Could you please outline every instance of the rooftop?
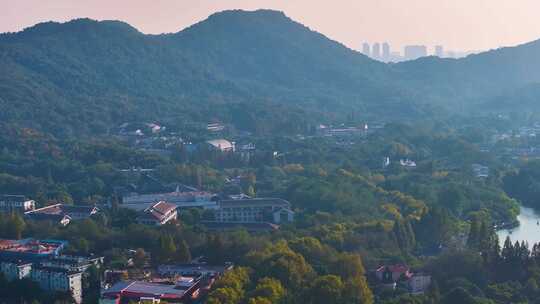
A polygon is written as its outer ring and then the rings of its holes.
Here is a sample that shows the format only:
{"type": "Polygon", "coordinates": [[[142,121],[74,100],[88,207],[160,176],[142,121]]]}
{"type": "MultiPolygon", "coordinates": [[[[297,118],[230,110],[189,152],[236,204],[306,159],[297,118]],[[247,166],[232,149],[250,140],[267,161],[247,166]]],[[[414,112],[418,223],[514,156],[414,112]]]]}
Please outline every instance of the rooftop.
{"type": "Polygon", "coordinates": [[[377,272],[386,271],[386,269],[387,269],[392,272],[400,273],[404,273],[409,271],[410,269],[407,265],[401,264],[396,264],[394,265],[385,265],[381,266],[376,270],[377,272]]]}
{"type": "Polygon", "coordinates": [[[224,150],[228,150],[233,148],[233,144],[229,141],[224,139],[217,139],[213,140],[208,140],[207,143],[219,149],[224,150]]]}
{"type": "Polygon", "coordinates": [[[49,214],[60,215],[72,213],[86,213],[90,214],[95,211],[96,207],[94,206],[75,206],[63,204],[55,204],[27,212],[26,214],[34,214],[38,213],[45,214],[49,214]]]}
{"type": "Polygon", "coordinates": [[[82,275],[82,272],[64,268],[60,267],[48,266],[38,265],[40,264],[33,266],[33,270],[40,270],[49,272],[60,273],[64,273],[68,275],[82,275]]]}
{"type": "Polygon", "coordinates": [[[166,201],[159,201],[151,206],[144,210],[142,215],[139,217],[151,218],[160,221],[164,219],[171,212],[177,209],[177,205],[165,202],[166,201]]]}
{"type": "Polygon", "coordinates": [[[43,255],[56,254],[64,247],[66,243],[65,241],[47,240],[23,239],[25,240],[0,240],[0,253],[23,254],[43,255]]]}
{"type": "Polygon", "coordinates": [[[196,282],[193,280],[189,282],[183,280],[180,285],[155,283],[139,281],[120,281],[102,294],[106,297],[130,296],[135,297],[153,297],[161,299],[181,299],[189,288],[193,286],[196,282]]]}

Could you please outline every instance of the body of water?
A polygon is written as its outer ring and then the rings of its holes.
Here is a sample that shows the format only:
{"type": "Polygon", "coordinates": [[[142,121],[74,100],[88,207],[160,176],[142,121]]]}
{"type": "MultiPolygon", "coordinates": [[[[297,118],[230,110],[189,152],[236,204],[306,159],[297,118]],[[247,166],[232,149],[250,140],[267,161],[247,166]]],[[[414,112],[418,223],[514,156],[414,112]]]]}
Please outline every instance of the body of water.
{"type": "Polygon", "coordinates": [[[530,247],[535,243],[540,242],[540,213],[539,213],[531,208],[521,206],[520,213],[517,218],[520,223],[520,225],[514,228],[501,230],[497,232],[500,242],[502,247],[507,236],[509,236],[513,243],[516,241],[527,241],[530,247]]]}

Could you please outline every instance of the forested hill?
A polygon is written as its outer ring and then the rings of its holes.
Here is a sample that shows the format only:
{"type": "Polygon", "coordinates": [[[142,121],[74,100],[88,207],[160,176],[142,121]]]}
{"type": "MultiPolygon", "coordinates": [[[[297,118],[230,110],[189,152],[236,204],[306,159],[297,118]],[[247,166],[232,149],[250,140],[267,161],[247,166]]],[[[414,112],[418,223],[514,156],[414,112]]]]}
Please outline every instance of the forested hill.
{"type": "Polygon", "coordinates": [[[274,103],[286,103],[294,111],[294,105],[312,105],[305,108],[319,111],[321,106],[335,109],[336,104],[370,104],[398,97],[399,93],[390,91],[384,82],[387,67],[322,36],[291,20],[281,13],[272,11],[230,11],[212,15],[206,20],[176,34],[160,35],[144,35],[125,23],[114,21],[99,22],[87,19],[80,19],[61,24],[52,22],[39,24],[24,31],[0,36],[0,64],[3,68],[0,78],[0,119],[40,128],[57,133],[65,133],[68,126],[78,125],[76,132],[103,132],[112,124],[135,119],[208,119],[205,114],[219,108],[211,105],[226,103],[262,104],[261,108],[271,109],[274,103]]]}
{"type": "Polygon", "coordinates": [[[385,64],[375,61],[319,34],[300,24],[293,21],[280,12],[263,10],[249,13],[238,11],[228,11],[212,15],[208,19],[174,35],[170,38],[175,41],[192,61],[201,64],[223,78],[238,81],[243,85],[253,85],[267,91],[274,91],[278,89],[285,99],[289,99],[293,96],[321,98],[326,92],[328,99],[335,99],[335,94],[344,93],[369,93],[381,87],[383,80],[387,80],[388,68],[385,64]]]}
{"type": "MultiPolygon", "coordinates": [[[[515,89],[525,87],[533,83],[540,82],[540,39],[514,47],[507,47],[473,55],[460,59],[442,59],[434,57],[423,58],[413,61],[405,62],[394,65],[394,70],[398,72],[401,85],[417,88],[416,95],[430,102],[440,102],[452,107],[458,106],[462,109],[467,109],[468,106],[482,104],[486,101],[515,89]]],[[[519,102],[515,106],[520,106],[519,102]]]]}
{"type": "MultiPolygon", "coordinates": [[[[453,109],[456,104],[476,101],[494,93],[494,89],[518,87],[540,79],[540,54],[537,43],[492,52],[459,60],[441,60],[430,58],[402,64],[388,65],[374,61],[290,19],[280,12],[265,10],[251,11],[227,11],[215,14],[203,21],[177,33],[162,35],[146,35],[122,22],[79,19],[64,23],[42,23],[20,32],[0,35],[0,121],[33,127],[61,135],[102,133],[121,122],[137,120],[180,121],[207,121],[214,118],[227,122],[238,121],[264,123],[264,118],[279,125],[328,116],[348,115],[352,110],[363,117],[393,118],[426,116],[439,108],[453,109]],[[519,65],[512,62],[519,56],[519,65]]],[[[243,123],[240,127],[254,129],[253,123],[243,123]]]]}

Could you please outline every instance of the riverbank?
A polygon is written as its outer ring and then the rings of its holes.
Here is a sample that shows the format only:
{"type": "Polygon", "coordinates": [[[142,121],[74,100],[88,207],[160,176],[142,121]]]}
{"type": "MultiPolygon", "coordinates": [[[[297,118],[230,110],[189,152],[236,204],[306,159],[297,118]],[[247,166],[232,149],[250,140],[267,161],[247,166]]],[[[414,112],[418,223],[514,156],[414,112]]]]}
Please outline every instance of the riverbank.
{"type": "Polygon", "coordinates": [[[515,224],[511,225],[510,223],[506,224],[503,228],[497,231],[497,234],[502,245],[508,236],[513,241],[511,242],[520,241],[518,242],[525,241],[531,246],[536,243],[540,243],[540,213],[531,208],[527,207],[521,206],[519,215],[517,217],[517,225],[515,224]]]}

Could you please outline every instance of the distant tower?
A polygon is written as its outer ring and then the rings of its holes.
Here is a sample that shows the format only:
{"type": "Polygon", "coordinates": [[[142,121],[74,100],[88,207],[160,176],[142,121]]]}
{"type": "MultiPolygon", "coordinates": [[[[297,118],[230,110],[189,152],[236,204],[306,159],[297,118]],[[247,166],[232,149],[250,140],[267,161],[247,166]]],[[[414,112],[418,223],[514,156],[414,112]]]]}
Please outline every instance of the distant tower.
{"type": "Polygon", "coordinates": [[[435,48],[435,56],[442,58],[444,57],[444,49],[442,45],[436,45],[435,48]]]}
{"type": "Polygon", "coordinates": [[[367,56],[369,57],[371,56],[370,47],[369,43],[363,43],[362,48],[362,53],[367,56]]]}
{"type": "Polygon", "coordinates": [[[385,41],[382,45],[382,60],[386,62],[387,61],[389,61],[390,57],[390,45],[386,42],[385,41]]]}
{"type": "Polygon", "coordinates": [[[380,45],[379,43],[374,43],[372,49],[372,58],[379,59],[381,58],[381,54],[380,45]]]}

